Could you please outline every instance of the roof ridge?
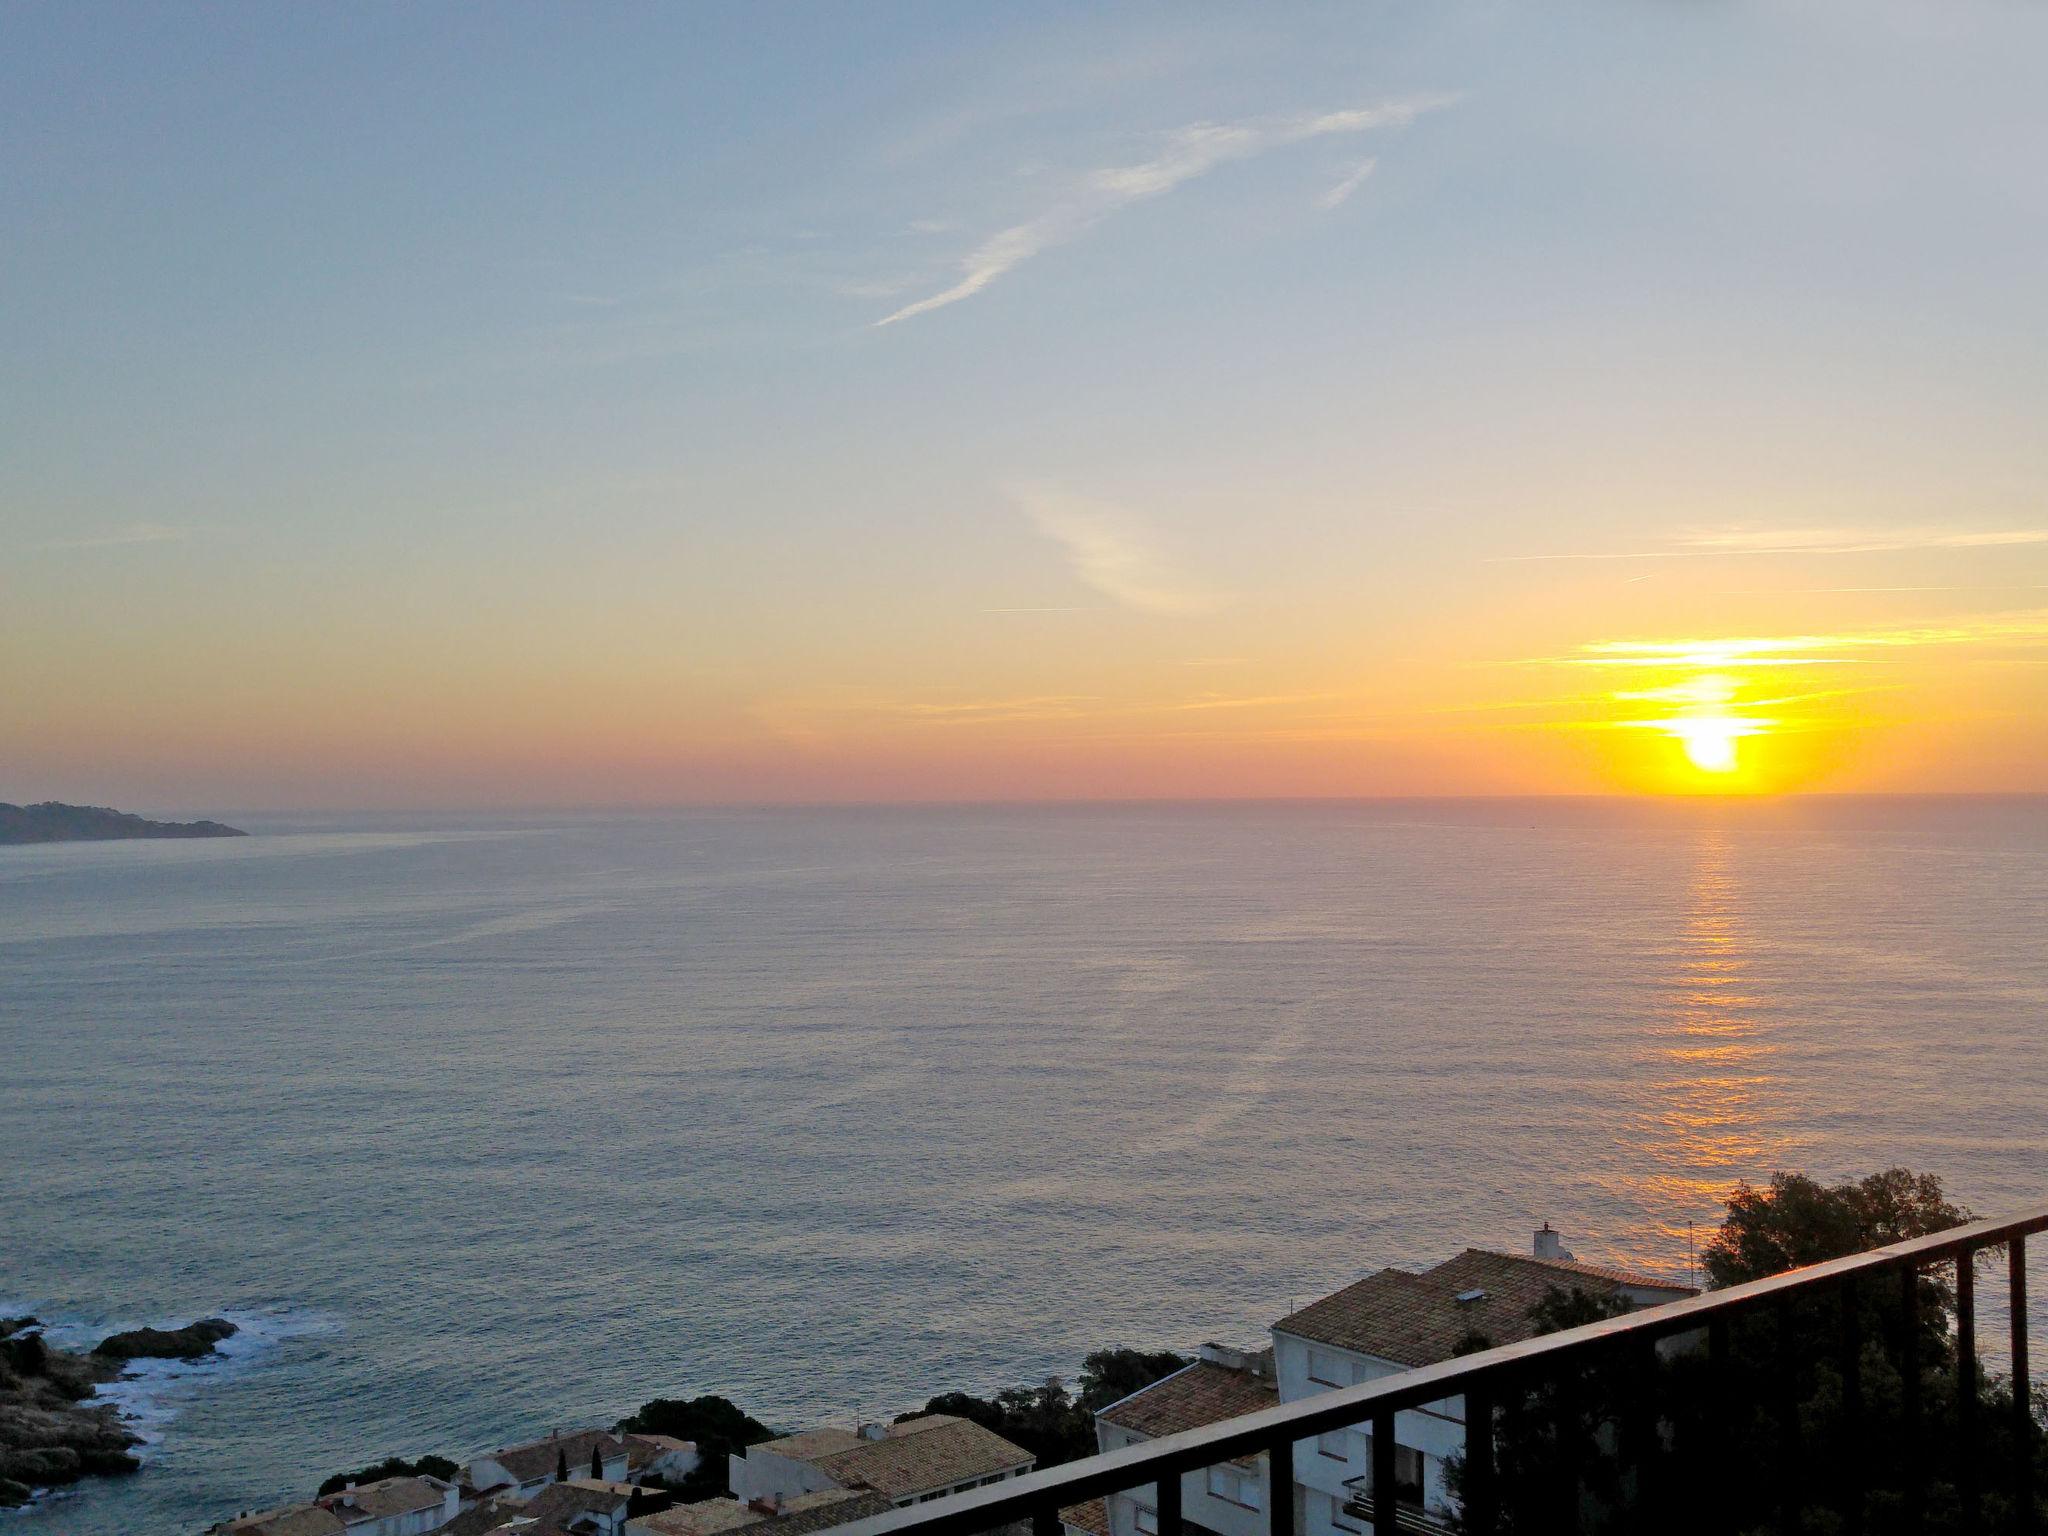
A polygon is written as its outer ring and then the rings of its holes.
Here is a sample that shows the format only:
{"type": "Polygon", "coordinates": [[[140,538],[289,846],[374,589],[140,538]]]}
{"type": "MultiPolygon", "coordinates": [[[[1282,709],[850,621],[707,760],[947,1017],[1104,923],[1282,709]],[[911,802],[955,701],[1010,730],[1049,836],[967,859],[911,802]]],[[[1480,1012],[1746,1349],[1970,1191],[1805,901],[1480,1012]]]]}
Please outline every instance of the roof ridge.
{"type": "Polygon", "coordinates": [[[1199,1355],[1183,1366],[1155,1380],[1096,1410],[1097,1417],[1124,1404],[1165,1382],[1173,1380],[1204,1362],[1199,1355]]]}

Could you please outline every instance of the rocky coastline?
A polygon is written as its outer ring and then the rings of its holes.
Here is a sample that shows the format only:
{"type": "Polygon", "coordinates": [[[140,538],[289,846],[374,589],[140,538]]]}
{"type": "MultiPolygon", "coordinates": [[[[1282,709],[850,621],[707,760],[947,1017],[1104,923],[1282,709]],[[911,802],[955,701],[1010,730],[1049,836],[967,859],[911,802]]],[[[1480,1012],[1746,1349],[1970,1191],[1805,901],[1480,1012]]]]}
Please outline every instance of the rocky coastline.
{"type": "Polygon", "coordinates": [[[0,1318],[0,1509],[26,1504],[39,1492],[90,1477],[131,1474],[141,1467],[133,1449],[142,1442],[122,1421],[114,1404],[95,1400],[98,1387],[122,1378],[131,1362],[146,1359],[198,1360],[214,1353],[220,1341],[236,1333],[236,1325],[219,1318],[207,1318],[177,1329],[144,1328],[112,1334],[84,1353],[50,1345],[36,1317],[0,1318]]]}
{"type": "Polygon", "coordinates": [[[29,844],[72,841],[97,841],[143,839],[185,839],[247,836],[246,832],[215,821],[172,822],[156,821],[105,807],[82,806],[50,801],[26,805],[0,802],[0,844],[29,844]]]}

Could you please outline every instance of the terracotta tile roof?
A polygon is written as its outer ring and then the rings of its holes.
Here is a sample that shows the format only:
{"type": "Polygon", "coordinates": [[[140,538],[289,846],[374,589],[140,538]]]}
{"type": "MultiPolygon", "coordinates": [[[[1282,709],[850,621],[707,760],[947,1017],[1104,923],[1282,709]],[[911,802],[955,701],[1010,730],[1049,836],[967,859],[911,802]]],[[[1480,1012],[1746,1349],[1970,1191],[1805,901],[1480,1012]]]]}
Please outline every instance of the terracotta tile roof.
{"type": "Polygon", "coordinates": [[[564,1456],[570,1477],[588,1474],[593,1448],[602,1445],[603,1459],[610,1461],[625,1453],[624,1444],[606,1431],[595,1429],[583,1429],[518,1446],[504,1448],[478,1460],[494,1460],[522,1484],[553,1475],[564,1456]]]}
{"type": "Polygon", "coordinates": [[[498,1529],[508,1520],[518,1515],[523,1506],[507,1492],[495,1492],[484,1496],[480,1502],[457,1516],[453,1521],[436,1528],[434,1536],[481,1536],[498,1529]]]}
{"type": "Polygon", "coordinates": [[[399,1476],[361,1485],[322,1498],[317,1502],[350,1525],[443,1507],[445,1485],[416,1476],[399,1476]]]}
{"type": "Polygon", "coordinates": [[[1587,1265],[1471,1249],[1421,1274],[1388,1268],[1293,1313],[1274,1325],[1276,1331],[1410,1367],[1445,1361],[1470,1334],[1483,1335],[1493,1346],[1515,1342],[1534,1336],[1529,1314],[1551,1289],[1580,1290],[1606,1298],[1632,1286],[1655,1287],[1675,1298],[1691,1292],[1668,1282],[1587,1265]],[[1482,1294],[1463,1304],[1456,1297],[1474,1291],[1482,1294]]]}
{"type": "Polygon", "coordinates": [[[765,1515],[746,1504],[731,1498],[705,1500],[630,1520],[626,1527],[631,1536],[704,1536],[745,1527],[750,1536],[803,1536],[891,1510],[895,1506],[887,1496],[869,1490],[831,1490],[796,1496],[786,1502],[780,1515],[765,1515]]]}
{"type": "Polygon", "coordinates": [[[627,1522],[627,1530],[634,1536],[706,1536],[759,1522],[764,1517],[739,1500],[729,1497],[719,1497],[675,1506],[652,1514],[633,1518],[627,1522]]]}
{"type": "MultiPolygon", "coordinates": [[[[1591,1264],[1575,1260],[1531,1257],[1527,1261],[1569,1273],[1612,1282],[1621,1287],[1670,1291],[1676,1296],[1696,1294],[1695,1288],[1680,1282],[1614,1267],[1591,1264]]],[[[1483,1250],[1467,1250],[1475,1253],[1483,1250]]]]}
{"type": "Polygon", "coordinates": [[[339,1517],[316,1505],[307,1504],[254,1512],[216,1526],[215,1530],[235,1536],[343,1536],[345,1529],[339,1517]]]}
{"type": "Polygon", "coordinates": [[[763,1443],[757,1448],[800,1461],[815,1461],[822,1457],[855,1448],[864,1443],[859,1435],[846,1429],[829,1427],[800,1432],[763,1443]]]}
{"type": "Polygon", "coordinates": [[[629,1468],[637,1471],[669,1454],[694,1452],[695,1443],[669,1436],[629,1432],[622,1437],[627,1453],[629,1468]]]}
{"type": "Polygon", "coordinates": [[[1207,1361],[1198,1361],[1101,1410],[1097,1418],[1153,1438],[1208,1425],[1273,1406],[1279,1402],[1274,1380],[1207,1361]]]}
{"type": "Polygon", "coordinates": [[[857,1441],[851,1448],[813,1459],[813,1463],[843,1485],[869,1488],[894,1498],[911,1496],[1027,1466],[1033,1459],[1030,1453],[975,1422],[949,1415],[928,1415],[888,1427],[885,1438],[857,1441]]]}
{"type": "Polygon", "coordinates": [[[632,1489],[626,1486],[573,1478],[566,1482],[553,1483],[537,1492],[518,1512],[546,1523],[569,1527],[578,1516],[589,1514],[615,1519],[629,1509],[632,1499],[632,1489]]]}
{"type": "Polygon", "coordinates": [[[1089,1536],[1109,1536],[1110,1526],[1105,1499],[1098,1498],[1060,1509],[1059,1516],[1063,1525],[1089,1536]]]}
{"type": "MultiPolygon", "coordinates": [[[[1151,1438],[1209,1425],[1274,1406],[1280,1401],[1274,1378],[1204,1360],[1200,1360],[1099,1411],[1098,1419],[1151,1438]]],[[[1243,1465],[1256,1465],[1257,1455],[1236,1459],[1243,1465]]]]}
{"type": "Polygon", "coordinates": [[[888,1512],[894,1507],[890,1498],[879,1492],[863,1490],[834,1490],[798,1497],[787,1502],[782,1514],[748,1526],[749,1536],[806,1536],[857,1520],[888,1512]]]}

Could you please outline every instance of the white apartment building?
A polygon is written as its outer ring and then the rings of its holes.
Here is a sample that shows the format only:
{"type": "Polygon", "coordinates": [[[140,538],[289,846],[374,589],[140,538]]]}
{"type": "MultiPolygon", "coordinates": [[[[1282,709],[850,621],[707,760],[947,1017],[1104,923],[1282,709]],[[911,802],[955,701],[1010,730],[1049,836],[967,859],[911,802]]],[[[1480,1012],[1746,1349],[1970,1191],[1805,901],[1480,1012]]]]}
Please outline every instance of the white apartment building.
{"type": "MultiPolygon", "coordinates": [[[[1190,1365],[1099,1411],[1096,1417],[1098,1449],[1104,1452],[1273,1407],[1279,1402],[1271,1351],[1244,1351],[1207,1343],[1190,1365]]],[[[1227,1536],[1267,1536],[1270,1483],[1266,1456],[1259,1455],[1185,1474],[1182,1480],[1183,1522],[1191,1532],[1227,1536]]],[[[1062,1522],[1073,1536],[1158,1536],[1156,1495],[1150,1486],[1062,1510],[1062,1522]]]]}
{"type": "MultiPolygon", "coordinates": [[[[1471,1249],[1425,1272],[1385,1269],[1281,1319],[1272,1331],[1279,1400],[1289,1402],[1534,1336],[1530,1313],[1551,1290],[1580,1291],[1602,1298],[1623,1297],[1636,1306],[1653,1306],[1694,1294],[1691,1287],[1649,1276],[1574,1261],[1546,1223],[1528,1256],[1471,1249]]],[[[1335,1431],[1295,1450],[1301,1536],[1366,1536],[1372,1519],[1371,1436],[1366,1428],[1335,1431]]],[[[1441,1526],[1454,1509],[1444,1473],[1446,1458],[1461,1454],[1465,1443],[1463,1398],[1454,1397],[1395,1415],[1395,1497],[1404,1526],[1424,1531],[1441,1526]]]]}

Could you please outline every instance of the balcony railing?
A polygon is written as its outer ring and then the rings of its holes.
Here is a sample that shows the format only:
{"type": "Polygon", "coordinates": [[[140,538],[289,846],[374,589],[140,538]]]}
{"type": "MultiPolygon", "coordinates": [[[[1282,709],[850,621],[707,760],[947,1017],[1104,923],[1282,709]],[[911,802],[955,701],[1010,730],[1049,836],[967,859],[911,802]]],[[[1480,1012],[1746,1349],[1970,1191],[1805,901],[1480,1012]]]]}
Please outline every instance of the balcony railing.
{"type": "MultiPolygon", "coordinates": [[[[1060,1508],[1141,1488],[1154,1494],[1159,1536],[1183,1536],[1181,1477],[1211,1465],[1261,1453],[1269,1459],[1271,1496],[1266,1500],[1271,1536],[1299,1536],[1293,1486],[1297,1447],[1333,1430],[1370,1428],[1373,1487],[1394,1487],[1395,1415],[1462,1396],[1466,1431],[1463,1525],[1477,1536],[1496,1531],[1502,1492],[1494,1473],[1497,1409],[1533,1384],[1576,1378],[1588,1367],[1654,1355],[1659,1342],[1702,1335],[1709,1390],[1728,1373],[1730,1325],[1766,1315],[1782,1330],[1794,1307],[1808,1302],[1831,1306],[1840,1320],[1841,1414],[1852,1431],[1864,1406],[1860,1388],[1859,1295],[1886,1278],[1901,1282],[1901,1307],[1913,1318],[1924,1270],[1953,1265],[1957,1436],[1963,1465],[1955,1481],[1955,1529],[1980,1532],[1980,1492],[1990,1478],[2008,1478],[2015,1529],[2032,1530],[2034,1424],[2029,1390],[2025,1238],[2048,1228],[2048,1206],[2014,1216],[1981,1221],[1875,1250],[1384,1377],[848,1524],[833,1536],[964,1536],[1002,1526],[1028,1523],[1036,1536],[1058,1536],[1060,1508]],[[1981,1465],[1975,1292],[1976,1258],[1985,1249],[2007,1249],[2013,1425],[2006,1466],[1981,1465]]],[[[1847,1531],[1862,1526],[1862,1496],[1855,1467],[1825,1467],[1810,1459],[1811,1476],[1840,1511],[1847,1531]]],[[[1619,1427],[1620,1451],[1663,1435],[1658,1405],[1650,1404],[1647,1423],[1619,1427]]],[[[1901,1378],[1908,1445],[1919,1422],[1918,1370],[1909,1368],[1901,1378]]],[[[1709,1530],[1713,1489],[1690,1490],[1687,1529],[1709,1530]]],[[[1373,1532],[1387,1536],[1402,1527],[1402,1508],[1391,1501],[1374,1512],[1373,1532]]],[[[1915,1470],[1906,1467],[1905,1527],[1915,1526],[1921,1514],[1915,1470]]],[[[1797,1436],[1796,1403],[1779,1406],[1787,1436],[1797,1436]]],[[[1566,1517],[1555,1528],[1571,1530],[1576,1517],[1566,1517]]]]}

